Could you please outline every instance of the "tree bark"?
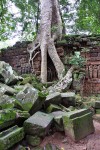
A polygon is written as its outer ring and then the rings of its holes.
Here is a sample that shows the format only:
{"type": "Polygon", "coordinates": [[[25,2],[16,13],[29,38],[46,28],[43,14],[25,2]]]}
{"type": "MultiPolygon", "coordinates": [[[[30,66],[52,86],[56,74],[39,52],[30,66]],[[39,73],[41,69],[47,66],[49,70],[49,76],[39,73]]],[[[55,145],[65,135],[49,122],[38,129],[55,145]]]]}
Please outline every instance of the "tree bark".
{"type": "Polygon", "coordinates": [[[63,74],[64,68],[64,66],[59,57],[56,50],[55,46],[54,41],[61,38],[62,36],[62,23],[60,14],[59,9],[58,1],[56,0],[40,0],[41,9],[41,13],[40,30],[40,40],[41,56],[42,59],[41,64],[41,79],[42,83],[48,82],[47,81],[47,51],[50,57],[53,62],[57,72],[58,78],[61,79],[63,74]],[[52,29],[54,26],[55,31],[53,33],[52,29]]]}
{"type": "MultiPolygon", "coordinates": [[[[58,79],[61,79],[63,75],[64,69],[65,71],[64,66],[57,53],[55,46],[54,41],[58,39],[61,39],[62,35],[62,22],[59,10],[59,7],[58,0],[40,0],[40,4],[41,8],[40,13],[41,11],[40,18],[41,16],[40,23],[40,31],[39,35],[36,35],[40,38],[38,38],[41,51],[41,79],[42,83],[48,82],[47,81],[47,53],[48,53],[55,67],[58,77],[58,79]]],[[[28,52],[30,52],[30,56],[30,60],[34,60],[31,58],[32,56],[32,52],[35,52],[33,51],[37,49],[36,48],[32,48],[30,51],[28,48],[28,52]]],[[[35,45],[34,43],[33,45],[35,45]]]]}

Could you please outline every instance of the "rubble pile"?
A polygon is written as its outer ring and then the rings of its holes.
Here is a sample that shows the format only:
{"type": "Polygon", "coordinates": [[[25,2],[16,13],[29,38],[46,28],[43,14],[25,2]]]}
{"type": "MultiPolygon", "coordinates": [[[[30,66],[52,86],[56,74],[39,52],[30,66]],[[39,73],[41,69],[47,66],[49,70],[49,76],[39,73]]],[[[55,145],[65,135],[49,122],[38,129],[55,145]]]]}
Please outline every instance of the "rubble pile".
{"type": "MultiPolygon", "coordinates": [[[[47,93],[46,88],[43,87],[44,91],[40,90],[42,87],[41,85],[36,86],[36,84],[32,83],[30,85],[30,80],[26,80],[29,82],[22,82],[26,79],[16,75],[16,74],[12,69],[7,63],[1,61],[0,64],[0,120],[0,150],[6,150],[10,149],[14,150],[15,145],[16,146],[18,150],[25,150],[27,146],[31,148],[29,149],[40,150],[38,149],[43,150],[43,149],[47,150],[51,150],[55,149],[56,150],[60,150],[56,146],[48,144],[43,148],[39,147],[41,142],[45,136],[51,134],[56,131],[63,132],[68,136],[74,141],[76,142],[80,140],[90,134],[94,132],[93,119],[92,120],[93,112],[88,108],[80,108],[78,104],[80,103],[76,100],[76,96],[74,92],[57,92],[47,93]],[[39,87],[40,88],[35,88],[35,87],[39,87]]],[[[96,111],[98,114],[100,111],[100,102],[96,100],[92,107],[97,110],[96,111]]]]}

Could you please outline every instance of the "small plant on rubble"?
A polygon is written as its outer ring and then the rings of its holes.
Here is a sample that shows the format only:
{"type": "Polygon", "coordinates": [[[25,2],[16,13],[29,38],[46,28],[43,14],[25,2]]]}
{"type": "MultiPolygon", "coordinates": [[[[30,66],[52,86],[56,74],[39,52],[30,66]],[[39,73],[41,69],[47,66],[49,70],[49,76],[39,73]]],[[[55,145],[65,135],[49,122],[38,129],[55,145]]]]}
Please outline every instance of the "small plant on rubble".
{"type": "Polygon", "coordinates": [[[76,54],[75,52],[75,56],[74,54],[70,59],[69,64],[79,67],[83,67],[84,66],[86,61],[85,58],[84,58],[80,55],[81,54],[77,52],[76,54]]]}

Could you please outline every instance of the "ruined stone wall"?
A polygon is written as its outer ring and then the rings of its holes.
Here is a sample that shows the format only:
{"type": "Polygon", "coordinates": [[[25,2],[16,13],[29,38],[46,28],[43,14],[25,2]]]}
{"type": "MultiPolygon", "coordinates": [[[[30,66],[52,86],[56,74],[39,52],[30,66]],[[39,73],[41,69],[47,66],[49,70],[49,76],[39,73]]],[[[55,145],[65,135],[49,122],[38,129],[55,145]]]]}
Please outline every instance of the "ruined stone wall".
{"type": "Polygon", "coordinates": [[[17,42],[13,47],[9,47],[6,49],[2,49],[0,55],[0,60],[4,61],[8,63],[12,66],[15,71],[16,71],[20,74],[26,73],[30,73],[31,72],[31,68],[28,62],[29,56],[28,52],[27,51],[27,44],[30,42],[22,42],[24,43],[17,42]]]}
{"type": "MultiPolygon", "coordinates": [[[[64,37],[64,41],[58,42],[56,43],[57,51],[59,55],[65,66],[66,70],[70,67],[69,62],[69,57],[76,51],[80,51],[82,56],[86,58],[87,61],[86,66],[86,75],[83,83],[82,84],[83,93],[86,95],[93,93],[92,94],[100,93],[100,35],[90,36],[85,36],[87,35],[81,36],[78,35],[74,36],[68,36],[64,37]]],[[[20,74],[26,73],[30,73],[34,71],[34,72],[36,75],[40,75],[41,63],[41,55],[40,53],[35,57],[34,62],[34,67],[32,68],[28,61],[29,59],[29,55],[27,51],[27,45],[31,42],[21,42],[23,43],[18,42],[12,47],[10,47],[5,50],[2,50],[1,54],[0,52],[0,60],[2,60],[10,64],[14,69],[16,71],[20,74]]],[[[53,81],[51,80],[57,79],[55,68],[49,56],[48,57],[48,81],[53,81]]]]}
{"type": "Polygon", "coordinates": [[[87,96],[89,92],[90,93],[95,94],[100,94],[100,47],[95,47],[91,49],[90,50],[90,51],[86,53],[84,53],[84,57],[87,59],[86,68],[86,74],[84,87],[84,91],[87,96]]]}

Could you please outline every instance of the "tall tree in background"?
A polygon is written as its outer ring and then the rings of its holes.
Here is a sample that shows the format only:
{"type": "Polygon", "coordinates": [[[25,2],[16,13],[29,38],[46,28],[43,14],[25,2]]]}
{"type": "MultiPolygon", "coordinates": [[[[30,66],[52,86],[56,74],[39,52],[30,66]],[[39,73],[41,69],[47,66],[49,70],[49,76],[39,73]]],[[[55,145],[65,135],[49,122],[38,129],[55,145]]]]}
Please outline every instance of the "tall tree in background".
{"type": "Polygon", "coordinates": [[[41,52],[41,60],[42,58],[41,65],[41,79],[43,83],[47,82],[47,53],[48,53],[56,69],[58,76],[59,79],[61,79],[63,74],[64,68],[64,66],[59,57],[56,50],[55,46],[54,41],[58,39],[61,39],[62,35],[62,22],[59,10],[59,7],[58,0],[40,0],[41,9],[41,13],[40,30],[40,36],[39,40],[41,52]]]}

